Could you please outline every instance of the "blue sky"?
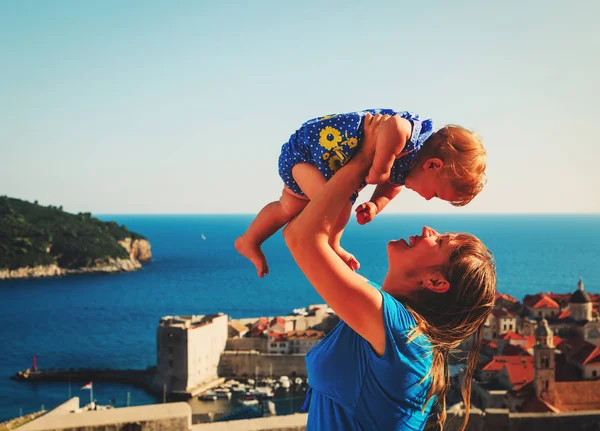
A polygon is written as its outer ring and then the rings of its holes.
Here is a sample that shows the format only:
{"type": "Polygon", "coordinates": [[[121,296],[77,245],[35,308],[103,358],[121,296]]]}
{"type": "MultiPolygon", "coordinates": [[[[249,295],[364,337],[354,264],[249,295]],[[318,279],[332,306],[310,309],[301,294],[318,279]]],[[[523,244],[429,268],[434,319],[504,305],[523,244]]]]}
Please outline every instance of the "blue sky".
{"type": "MultiPolygon", "coordinates": [[[[408,110],[433,119],[437,127],[454,122],[481,133],[488,151],[488,186],[468,207],[458,209],[442,202],[426,201],[407,190],[389,205],[385,212],[600,212],[600,152],[596,129],[600,116],[600,34],[597,30],[600,2],[519,1],[495,2],[380,2],[374,5],[364,1],[296,2],[111,1],[91,2],[53,0],[0,2],[0,194],[62,206],[67,210],[100,213],[253,213],[280,195],[282,184],[276,171],[280,145],[307,119],[326,114],[379,107],[408,110]]],[[[371,189],[366,189],[358,200],[369,199],[371,189]]]]}

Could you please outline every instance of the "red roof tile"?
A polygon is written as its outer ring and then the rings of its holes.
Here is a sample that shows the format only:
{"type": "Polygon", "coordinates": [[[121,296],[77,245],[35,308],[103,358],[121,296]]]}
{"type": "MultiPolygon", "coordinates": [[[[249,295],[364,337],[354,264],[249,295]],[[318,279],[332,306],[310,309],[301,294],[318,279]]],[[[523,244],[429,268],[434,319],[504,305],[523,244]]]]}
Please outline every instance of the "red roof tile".
{"type": "Polygon", "coordinates": [[[511,318],[515,317],[515,314],[505,309],[494,309],[492,312],[493,315],[497,318],[511,318]]]}
{"type": "Polygon", "coordinates": [[[546,308],[560,308],[559,304],[554,300],[548,296],[542,294],[540,299],[531,307],[535,309],[546,308]]]}
{"type": "Polygon", "coordinates": [[[508,331],[510,332],[505,333],[501,338],[506,341],[515,340],[525,340],[526,338],[525,336],[518,334],[517,333],[513,331],[508,331]]]}
{"type": "Polygon", "coordinates": [[[561,411],[571,411],[594,410],[600,409],[600,381],[580,381],[576,382],[559,382],[555,383],[555,387],[556,407],[561,411]]]}
{"type": "Polygon", "coordinates": [[[511,296],[506,294],[496,293],[496,301],[501,300],[509,301],[510,302],[514,303],[518,303],[518,300],[511,296]]]}
{"type": "Polygon", "coordinates": [[[506,356],[494,356],[490,362],[481,369],[484,371],[500,371],[505,365],[509,363],[520,364],[533,364],[533,357],[528,357],[506,356]]]}
{"type": "Polygon", "coordinates": [[[586,342],[578,351],[577,353],[572,356],[571,360],[574,362],[582,365],[586,365],[592,363],[596,363],[600,362],[600,348],[588,342],[586,342]]]}
{"type": "Polygon", "coordinates": [[[533,357],[527,357],[521,357],[529,360],[515,363],[513,362],[508,362],[504,364],[504,368],[505,368],[512,386],[514,390],[517,390],[533,380],[534,374],[533,357]]]}
{"type": "Polygon", "coordinates": [[[285,319],[282,317],[276,317],[272,319],[269,324],[269,327],[271,327],[278,324],[281,326],[285,327],[285,319]]]}

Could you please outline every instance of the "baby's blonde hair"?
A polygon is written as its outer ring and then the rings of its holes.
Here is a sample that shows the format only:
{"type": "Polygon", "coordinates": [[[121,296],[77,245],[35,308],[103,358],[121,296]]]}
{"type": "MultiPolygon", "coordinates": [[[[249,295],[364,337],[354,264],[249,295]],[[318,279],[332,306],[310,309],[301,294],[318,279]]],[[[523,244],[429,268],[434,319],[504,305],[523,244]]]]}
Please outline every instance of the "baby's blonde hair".
{"type": "Polygon", "coordinates": [[[429,136],[419,154],[419,159],[440,158],[443,162],[442,175],[449,180],[459,199],[449,202],[455,206],[463,206],[469,203],[483,188],[486,182],[486,152],[480,136],[460,126],[454,125],[448,125],[429,136]]]}

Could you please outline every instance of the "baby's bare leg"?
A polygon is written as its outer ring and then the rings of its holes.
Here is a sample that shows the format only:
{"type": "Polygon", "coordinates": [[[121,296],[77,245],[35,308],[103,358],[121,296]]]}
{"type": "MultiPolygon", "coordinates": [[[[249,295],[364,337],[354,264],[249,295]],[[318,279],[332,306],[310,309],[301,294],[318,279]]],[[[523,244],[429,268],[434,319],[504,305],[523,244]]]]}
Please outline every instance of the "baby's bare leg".
{"type": "Polygon", "coordinates": [[[341,238],[345,227],[350,217],[352,206],[351,202],[349,200],[345,207],[344,207],[332,229],[329,240],[329,244],[336,253],[351,269],[355,271],[359,269],[360,265],[354,256],[341,247],[341,238]]]}
{"type": "Polygon", "coordinates": [[[236,239],[235,243],[235,247],[238,252],[250,260],[255,266],[260,278],[269,273],[269,271],[266,259],[260,247],[263,242],[275,233],[286,224],[302,210],[307,205],[308,200],[295,196],[284,188],[280,200],[272,202],[265,206],[258,214],[245,233],[236,239]]]}
{"type": "MultiPolygon", "coordinates": [[[[294,179],[306,195],[311,199],[317,194],[327,181],[315,166],[307,163],[301,163],[294,166],[292,172],[294,179]]],[[[344,228],[349,219],[352,205],[349,201],[340,214],[332,230],[329,242],[332,248],[338,255],[350,268],[354,270],[358,269],[360,265],[353,255],[349,253],[341,247],[340,242],[344,228]]]]}

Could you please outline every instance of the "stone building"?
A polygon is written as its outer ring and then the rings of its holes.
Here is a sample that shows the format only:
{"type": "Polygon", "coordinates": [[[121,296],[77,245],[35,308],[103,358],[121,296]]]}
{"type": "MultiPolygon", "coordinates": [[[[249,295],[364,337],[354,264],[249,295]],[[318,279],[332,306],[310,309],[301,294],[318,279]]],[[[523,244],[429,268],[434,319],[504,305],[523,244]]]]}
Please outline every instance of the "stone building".
{"type": "Polygon", "coordinates": [[[217,369],[221,354],[225,349],[228,333],[228,319],[226,315],[220,313],[215,315],[195,316],[167,316],[162,318],[157,329],[157,364],[155,384],[158,388],[164,388],[168,394],[189,394],[197,387],[218,378],[217,369]]]}

